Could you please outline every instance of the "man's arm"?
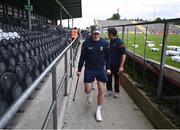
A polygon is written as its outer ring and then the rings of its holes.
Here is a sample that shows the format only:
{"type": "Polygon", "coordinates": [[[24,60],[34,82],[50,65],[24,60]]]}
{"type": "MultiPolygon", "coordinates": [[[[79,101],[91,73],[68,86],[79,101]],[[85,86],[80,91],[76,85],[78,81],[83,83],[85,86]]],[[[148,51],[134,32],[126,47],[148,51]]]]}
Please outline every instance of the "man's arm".
{"type": "Polygon", "coordinates": [[[119,58],[121,59],[119,68],[119,72],[123,72],[124,70],[124,65],[126,58],[126,49],[123,41],[121,41],[119,48],[121,49],[119,49],[121,57],[119,58]]]}
{"type": "Polygon", "coordinates": [[[119,73],[120,72],[124,71],[124,62],[125,64],[126,55],[124,53],[121,58],[119,69],[119,73]]]}

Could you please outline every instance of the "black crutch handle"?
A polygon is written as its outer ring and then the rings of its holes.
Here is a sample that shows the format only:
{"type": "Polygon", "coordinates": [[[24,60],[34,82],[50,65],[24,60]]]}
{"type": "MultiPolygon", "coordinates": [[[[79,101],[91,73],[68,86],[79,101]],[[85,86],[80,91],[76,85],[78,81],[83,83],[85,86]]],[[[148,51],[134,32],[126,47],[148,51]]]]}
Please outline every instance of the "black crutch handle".
{"type": "Polygon", "coordinates": [[[77,89],[77,88],[79,81],[80,75],[78,75],[76,85],[74,94],[73,101],[74,102],[75,101],[75,97],[77,89]]]}

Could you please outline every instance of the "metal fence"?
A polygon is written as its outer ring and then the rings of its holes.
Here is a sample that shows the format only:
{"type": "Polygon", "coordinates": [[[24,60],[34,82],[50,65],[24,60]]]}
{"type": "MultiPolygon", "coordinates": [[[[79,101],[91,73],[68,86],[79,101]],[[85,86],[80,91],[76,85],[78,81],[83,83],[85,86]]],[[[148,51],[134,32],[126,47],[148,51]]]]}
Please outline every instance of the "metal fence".
{"type": "Polygon", "coordinates": [[[52,74],[52,102],[49,108],[49,110],[46,117],[44,122],[42,126],[42,129],[46,129],[47,126],[51,115],[53,115],[53,129],[57,129],[58,128],[57,121],[58,116],[57,113],[57,99],[59,96],[63,86],[64,86],[64,96],[66,96],[68,95],[67,91],[68,87],[69,77],[73,77],[72,76],[73,71],[72,71],[74,64],[75,66],[75,61],[76,53],[72,53],[77,51],[72,51],[77,49],[77,45],[79,44],[79,37],[75,38],[70,44],[68,43],[66,44],[69,44],[61,53],[45,70],[33,83],[9,108],[0,120],[0,129],[3,128],[5,128],[8,123],[23,105],[29,97],[40,84],[46,76],[50,71],[52,74]],[[57,72],[56,68],[58,64],[58,62],[62,60],[63,56],[64,58],[64,70],[65,70],[61,80],[60,81],[57,86],[57,76],[56,72],[57,72]],[[68,52],[69,50],[70,58],[68,62],[68,59],[68,52]],[[69,72],[69,76],[68,78],[68,74],[69,72]]]}

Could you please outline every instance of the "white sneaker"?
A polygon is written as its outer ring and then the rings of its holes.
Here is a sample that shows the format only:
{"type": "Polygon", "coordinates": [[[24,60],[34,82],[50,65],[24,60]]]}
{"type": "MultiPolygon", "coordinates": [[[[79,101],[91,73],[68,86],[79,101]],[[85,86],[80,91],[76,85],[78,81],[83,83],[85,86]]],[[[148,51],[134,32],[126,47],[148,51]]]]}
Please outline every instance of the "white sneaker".
{"type": "Polygon", "coordinates": [[[87,100],[89,104],[92,102],[93,93],[91,92],[87,94],[87,100]]]}
{"type": "Polygon", "coordinates": [[[96,110],[96,116],[95,114],[96,118],[96,121],[101,122],[102,121],[101,110],[99,109],[96,110]]]}
{"type": "Polygon", "coordinates": [[[115,92],[113,96],[114,98],[118,98],[119,97],[119,93],[115,92]]]}
{"type": "Polygon", "coordinates": [[[105,94],[106,98],[107,97],[113,94],[113,91],[107,91],[105,94]]]}

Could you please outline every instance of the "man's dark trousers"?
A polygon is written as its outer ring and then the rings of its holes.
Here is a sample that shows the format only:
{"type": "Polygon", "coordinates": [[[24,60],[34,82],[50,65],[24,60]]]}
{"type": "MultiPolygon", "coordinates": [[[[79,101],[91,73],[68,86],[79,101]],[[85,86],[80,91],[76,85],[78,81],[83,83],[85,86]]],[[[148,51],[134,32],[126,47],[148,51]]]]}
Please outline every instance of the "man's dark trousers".
{"type": "Polygon", "coordinates": [[[119,91],[119,73],[118,75],[119,68],[114,66],[112,66],[111,69],[111,73],[112,74],[108,75],[108,81],[106,85],[107,87],[107,91],[112,91],[112,78],[114,75],[115,80],[114,89],[115,92],[119,93],[120,89],[119,91]]]}

